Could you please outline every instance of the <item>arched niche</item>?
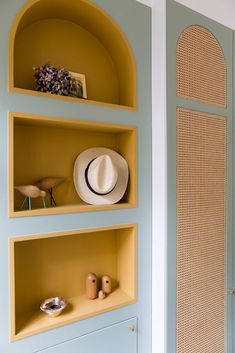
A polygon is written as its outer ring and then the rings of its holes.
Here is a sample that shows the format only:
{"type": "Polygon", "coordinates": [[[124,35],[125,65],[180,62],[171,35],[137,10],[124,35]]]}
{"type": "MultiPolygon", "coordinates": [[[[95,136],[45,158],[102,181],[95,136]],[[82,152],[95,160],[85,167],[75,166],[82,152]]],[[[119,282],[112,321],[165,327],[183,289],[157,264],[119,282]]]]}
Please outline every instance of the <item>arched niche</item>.
{"type": "Polygon", "coordinates": [[[226,107],[227,103],[227,68],[223,50],[214,34],[204,27],[197,25],[192,25],[183,30],[180,35],[177,43],[176,60],[177,82],[177,96],[179,96],[192,100],[200,101],[207,104],[211,104],[223,107],[226,107]]]}
{"type": "MultiPolygon", "coordinates": [[[[124,34],[110,16],[100,8],[87,0],[30,0],[18,12],[13,23],[10,38],[10,64],[9,85],[10,91],[19,91],[30,94],[46,94],[35,91],[35,85],[32,68],[48,63],[58,67],[64,67],[70,71],[85,74],[87,86],[88,101],[104,104],[113,104],[131,108],[136,108],[136,68],[132,50],[124,34]]],[[[49,94],[53,99],[62,97],[49,94]]]]}

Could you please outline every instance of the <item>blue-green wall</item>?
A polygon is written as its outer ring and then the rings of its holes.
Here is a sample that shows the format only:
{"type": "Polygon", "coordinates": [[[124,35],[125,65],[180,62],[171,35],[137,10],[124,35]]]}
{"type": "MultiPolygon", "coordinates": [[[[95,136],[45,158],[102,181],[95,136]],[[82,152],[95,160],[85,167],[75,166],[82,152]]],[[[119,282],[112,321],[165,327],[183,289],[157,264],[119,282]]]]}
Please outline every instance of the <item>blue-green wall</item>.
{"type": "MultiPolygon", "coordinates": [[[[133,49],[137,64],[138,90],[138,111],[134,112],[130,111],[64,101],[26,95],[8,93],[8,43],[11,24],[17,12],[24,3],[24,0],[0,0],[0,53],[1,57],[0,64],[0,192],[0,300],[2,304],[0,312],[0,353],[32,353],[61,343],[102,328],[133,317],[138,317],[138,353],[150,353],[151,349],[151,50],[151,13],[149,8],[132,0],[98,0],[94,1],[110,14],[117,22],[125,33],[133,49]],[[138,207],[134,209],[92,212],[87,213],[17,218],[8,219],[8,115],[10,111],[31,113],[99,121],[134,125],[138,127],[138,207]],[[138,302],[132,305],[52,330],[10,344],[9,333],[10,329],[9,276],[9,246],[8,242],[10,237],[38,233],[42,233],[127,223],[138,223],[138,302]]],[[[89,353],[89,351],[82,351],[79,353],[89,353]]]]}

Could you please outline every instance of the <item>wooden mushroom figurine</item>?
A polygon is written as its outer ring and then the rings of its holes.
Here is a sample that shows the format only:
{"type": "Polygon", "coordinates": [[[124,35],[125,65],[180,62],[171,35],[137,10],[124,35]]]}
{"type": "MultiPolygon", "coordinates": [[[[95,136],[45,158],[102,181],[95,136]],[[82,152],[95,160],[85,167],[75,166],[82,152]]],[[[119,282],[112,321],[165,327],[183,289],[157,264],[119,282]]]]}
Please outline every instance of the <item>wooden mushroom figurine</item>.
{"type": "Polygon", "coordinates": [[[105,276],[102,276],[102,290],[105,292],[103,293],[110,294],[112,290],[111,285],[111,277],[107,275],[103,275],[105,276]]]}
{"type": "Polygon", "coordinates": [[[88,275],[86,277],[86,295],[88,299],[92,300],[97,298],[97,276],[93,273],[88,273],[88,275]]]}
{"type": "Polygon", "coordinates": [[[46,192],[42,190],[40,190],[37,186],[33,185],[23,185],[21,186],[15,186],[15,189],[25,196],[25,197],[21,205],[21,209],[22,209],[24,205],[26,200],[28,200],[28,207],[30,211],[31,209],[31,198],[33,198],[42,197],[43,207],[46,208],[45,200],[44,199],[46,196],[46,192]]]}
{"type": "Polygon", "coordinates": [[[37,181],[34,185],[38,187],[39,189],[44,191],[48,191],[48,192],[50,196],[50,204],[56,206],[56,202],[53,196],[53,188],[65,181],[67,179],[64,177],[46,177],[37,181]]]}

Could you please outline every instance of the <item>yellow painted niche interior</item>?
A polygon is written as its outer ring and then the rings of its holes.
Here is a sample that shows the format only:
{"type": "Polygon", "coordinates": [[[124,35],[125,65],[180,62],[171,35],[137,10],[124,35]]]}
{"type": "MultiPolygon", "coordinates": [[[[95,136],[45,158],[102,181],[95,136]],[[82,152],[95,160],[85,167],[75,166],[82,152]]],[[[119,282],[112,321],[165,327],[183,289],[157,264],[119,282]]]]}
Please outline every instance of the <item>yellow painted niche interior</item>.
{"type": "MultiPolygon", "coordinates": [[[[136,68],[132,50],[124,34],[110,16],[97,6],[86,0],[35,0],[31,0],[19,11],[13,24],[10,39],[10,66],[9,84],[10,90],[27,90],[23,93],[32,93],[36,88],[33,75],[33,68],[48,63],[58,67],[64,67],[70,71],[85,74],[87,83],[88,100],[105,104],[113,104],[131,108],[136,108],[136,68]]],[[[48,94],[54,98],[61,98],[62,96],[48,94]]]]}
{"type": "Polygon", "coordinates": [[[131,126],[82,121],[77,119],[56,118],[15,113],[11,113],[9,119],[9,128],[10,154],[9,159],[10,191],[10,216],[21,216],[86,211],[90,210],[134,207],[136,203],[136,128],[131,126]],[[112,205],[89,205],[82,201],[76,191],[73,181],[73,173],[74,163],[78,155],[82,152],[91,147],[103,147],[110,148],[121,154],[127,161],[129,168],[129,180],[128,187],[124,196],[119,203],[112,205]],[[32,199],[32,210],[27,210],[27,204],[21,211],[22,196],[18,191],[14,190],[14,186],[27,185],[33,185],[40,179],[45,177],[65,177],[66,181],[54,188],[53,193],[57,206],[55,207],[50,207],[49,194],[46,199],[47,209],[42,208],[42,198],[32,199]]]}
{"type": "MultiPolygon", "coordinates": [[[[12,327],[11,332],[13,340],[31,335],[104,312],[134,302],[136,298],[136,225],[126,225],[107,228],[58,233],[28,236],[17,238],[12,238],[10,242],[11,258],[11,275],[12,283],[11,317],[12,327]],[[111,275],[113,291],[104,299],[87,300],[85,293],[85,282],[86,276],[89,272],[93,272],[100,278],[105,274],[111,275]],[[40,311],[40,305],[47,297],[62,296],[70,303],[60,316],[52,319],[40,311]]],[[[102,286],[99,279],[98,287],[102,286]]]]}

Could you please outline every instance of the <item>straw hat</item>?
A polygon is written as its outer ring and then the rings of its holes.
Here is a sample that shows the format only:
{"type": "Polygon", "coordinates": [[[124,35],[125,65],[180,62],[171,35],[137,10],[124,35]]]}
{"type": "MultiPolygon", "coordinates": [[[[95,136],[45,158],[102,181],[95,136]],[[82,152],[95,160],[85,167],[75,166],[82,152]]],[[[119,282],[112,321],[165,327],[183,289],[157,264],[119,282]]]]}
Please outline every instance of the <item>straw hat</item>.
{"type": "Polygon", "coordinates": [[[87,203],[95,205],[112,204],[117,203],[123,196],[127,188],[129,172],[128,169],[128,165],[125,159],[119,154],[111,149],[100,147],[96,147],[94,148],[90,148],[81,153],[76,159],[74,167],[74,182],[76,190],[82,200],[87,203]]]}

